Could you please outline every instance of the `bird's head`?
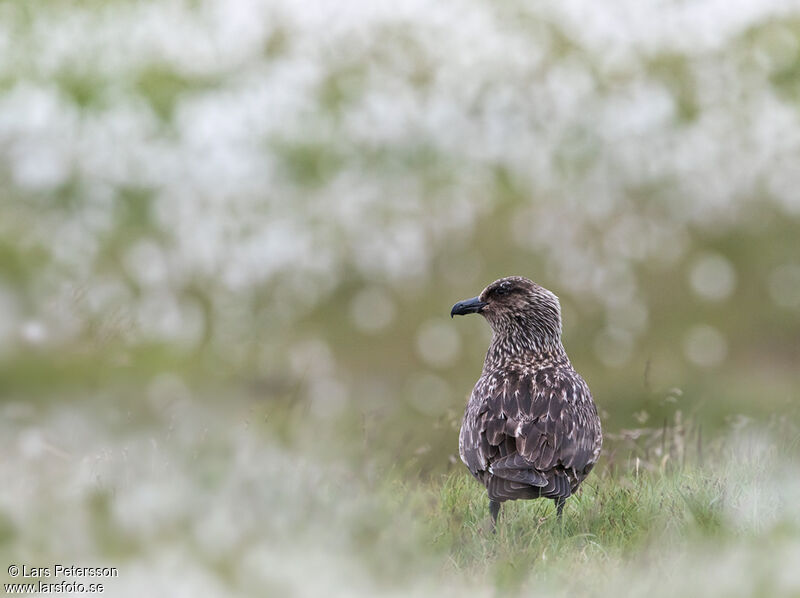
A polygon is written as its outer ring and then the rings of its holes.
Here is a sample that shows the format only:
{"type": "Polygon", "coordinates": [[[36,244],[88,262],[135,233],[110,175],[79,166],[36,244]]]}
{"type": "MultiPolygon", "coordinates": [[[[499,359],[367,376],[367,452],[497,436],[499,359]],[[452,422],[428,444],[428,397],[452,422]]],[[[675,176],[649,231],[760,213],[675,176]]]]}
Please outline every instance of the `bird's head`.
{"type": "Polygon", "coordinates": [[[524,277],[513,276],[500,279],[490,284],[476,297],[455,303],[451,311],[451,316],[478,313],[484,316],[495,333],[516,335],[521,341],[529,340],[539,347],[560,343],[561,331],[561,312],[558,298],[553,293],[524,277]]]}

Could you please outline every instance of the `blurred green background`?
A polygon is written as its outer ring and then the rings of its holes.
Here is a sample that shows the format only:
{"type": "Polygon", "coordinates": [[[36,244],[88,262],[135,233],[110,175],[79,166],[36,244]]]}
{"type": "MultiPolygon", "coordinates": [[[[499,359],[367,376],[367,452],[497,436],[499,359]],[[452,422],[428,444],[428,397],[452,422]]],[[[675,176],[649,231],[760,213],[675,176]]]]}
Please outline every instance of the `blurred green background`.
{"type": "MultiPolygon", "coordinates": [[[[5,412],[7,477],[26,467],[10,455],[100,455],[106,433],[170,439],[174,425],[198,443],[242,428],[286,450],[425,477],[457,468],[457,429],[488,344],[488,326],[479,318],[450,321],[449,307],[502,275],[525,275],[557,293],[563,305],[565,347],[592,389],[610,436],[673,422],[677,411],[710,434],[748,420],[798,419],[800,374],[800,9],[780,2],[565,2],[552,5],[519,1],[427,3],[233,1],[115,2],[0,1],[0,404],[5,412]],[[52,417],[80,421],[79,432],[60,432],[52,417]],[[192,410],[208,410],[208,421],[185,424],[192,410]]],[[[6,499],[10,547],[27,546],[20,503],[6,499]]],[[[214,452],[189,467],[212,467],[214,452]]]]}

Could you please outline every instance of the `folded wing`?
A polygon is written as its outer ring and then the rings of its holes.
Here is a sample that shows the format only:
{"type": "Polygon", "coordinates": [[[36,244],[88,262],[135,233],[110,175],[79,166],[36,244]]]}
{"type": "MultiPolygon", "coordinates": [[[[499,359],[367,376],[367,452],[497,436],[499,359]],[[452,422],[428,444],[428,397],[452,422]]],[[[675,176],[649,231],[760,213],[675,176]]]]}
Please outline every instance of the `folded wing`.
{"type": "Polygon", "coordinates": [[[498,500],[543,496],[553,498],[568,497],[588,474],[599,456],[601,437],[599,420],[589,389],[581,377],[572,368],[547,368],[532,373],[510,370],[485,376],[476,386],[467,409],[460,439],[462,458],[473,474],[486,484],[491,498],[498,500]]]}

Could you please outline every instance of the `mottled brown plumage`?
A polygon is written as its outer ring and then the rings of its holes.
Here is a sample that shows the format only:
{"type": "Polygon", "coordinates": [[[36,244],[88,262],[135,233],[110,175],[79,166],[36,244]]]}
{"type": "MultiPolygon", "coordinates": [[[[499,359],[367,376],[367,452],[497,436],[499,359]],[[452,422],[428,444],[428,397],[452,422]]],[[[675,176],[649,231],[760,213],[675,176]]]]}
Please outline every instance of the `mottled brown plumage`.
{"type": "Polygon", "coordinates": [[[486,486],[490,501],[490,511],[495,522],[502,501],[544,497],[554,499],[560,516],[565,500],[574,493],[598,460],[602,443],[600,420],[590,390],[581,376],[573,368],[561,343],[561,318],[559,301],[553,293],[523,277],[508,277],[491,283],[478,297],[455,304],[450,316],[480,313],[490,324],[493,334],[482,372],[468,401],[459,439],[460,457],[472,474],[486,486]]]}

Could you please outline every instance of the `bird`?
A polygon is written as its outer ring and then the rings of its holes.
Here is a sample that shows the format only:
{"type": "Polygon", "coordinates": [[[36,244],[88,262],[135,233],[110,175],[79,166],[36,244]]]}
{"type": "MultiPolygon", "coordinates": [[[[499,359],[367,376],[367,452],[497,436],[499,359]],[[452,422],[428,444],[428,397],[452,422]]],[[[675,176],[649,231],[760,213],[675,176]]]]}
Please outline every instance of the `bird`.
{"type": "Polygon", "coordinates": [[[559,522],[566,500],[574,493],[596,464],[602,449],[602,430],[597,408],[587,383],[574,369],[562,344],[561,306],[556,295],[525,277],[513,276],[493,281],[476,297],[458,302],[451,309],[450,316],[478,313],[486,319],[493,332],[481,373],[468,400],[459,436],[459,455],[468,469],[487,489],[492,528],[495,532],[502,503],[508,500],[546,498],[554,500],[559,522]]]}

